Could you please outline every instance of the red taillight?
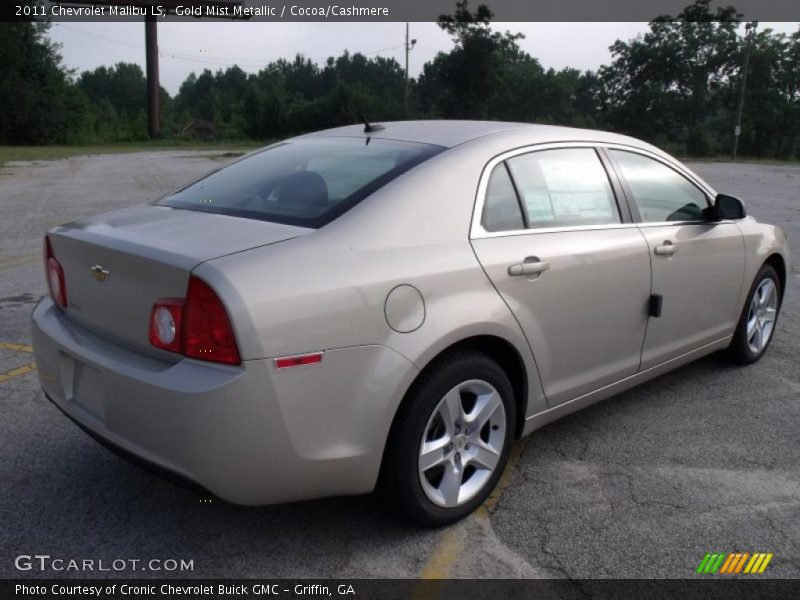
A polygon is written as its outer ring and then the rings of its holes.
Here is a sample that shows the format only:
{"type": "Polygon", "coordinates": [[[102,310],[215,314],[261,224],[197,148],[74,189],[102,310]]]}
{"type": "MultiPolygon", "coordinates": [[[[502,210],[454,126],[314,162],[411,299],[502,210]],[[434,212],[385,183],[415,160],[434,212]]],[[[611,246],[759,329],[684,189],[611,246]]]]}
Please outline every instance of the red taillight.
{"type": "Polygon", "coordinates": [[[231,324],[224,306],[212,288],[199,278],[191,277],[189,283],[184,321],[184,354],[190,357],[229,364],[237,364],[241,363],[231,324]]]}
{"type": "Polygon", "coordinates": [[[208,361],[237,365],[241,362],[231,324],[224,306],[212,288],[202,280],[192,276],[189,282],[186,299],[160,299],[153,305],[150,321],[150,341],[154,346],[190,357],[208,361]]]}
{"type": "Polygon", "coordinates": [[[151,344],[159,348],[178,353],[182,350],[182,325],[185,303],[184,299],[161,299],[156,302],[152,309],[150,321],[149,336],[151,344]]]}
{"type": "Polygon", "coordinates": [[[50,295],[53,300],[60,308],[65,309],[67,305],[66,283],[63,269],[54,256],[49,236],[45,236],[44,243],[45,276],[47,281],[50,295]]]}

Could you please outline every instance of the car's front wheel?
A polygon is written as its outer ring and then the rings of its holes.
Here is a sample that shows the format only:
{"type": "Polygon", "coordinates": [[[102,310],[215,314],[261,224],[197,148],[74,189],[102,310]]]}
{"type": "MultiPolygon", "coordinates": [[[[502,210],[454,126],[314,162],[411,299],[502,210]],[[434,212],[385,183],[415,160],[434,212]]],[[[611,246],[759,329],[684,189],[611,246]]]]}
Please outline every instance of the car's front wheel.
{"type": "Polygon", "coordinates": [[[731,359],[740,364],[750,364],[761,358],[771,342],[780,309],[781,299],[780,281],[774,268],[768,264],[764,264],[760,269],[751,287],[747,302],[742,313],[729,350],[729,355],[731,359]]]}
{"type": "Polygon", "coordinates": [[[411,389],[397,417],[387,444],[381,484],[385,496],[408,517],[421,524],[432,526],[448,524],[467,516],[485,500],[494,488],[507,462],[516,426],[516,417],[513,390],[506,373],[494,360],[478,352],[461,352],[444,358],[423,373],[411,389]]]}

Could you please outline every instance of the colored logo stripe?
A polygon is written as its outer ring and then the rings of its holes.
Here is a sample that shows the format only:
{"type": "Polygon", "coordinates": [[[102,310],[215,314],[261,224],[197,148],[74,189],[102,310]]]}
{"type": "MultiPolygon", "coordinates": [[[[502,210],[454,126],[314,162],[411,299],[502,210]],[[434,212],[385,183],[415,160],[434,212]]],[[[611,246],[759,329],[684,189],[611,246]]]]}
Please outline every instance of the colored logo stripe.
{"type": "Polygon", "coordinates": [[[699,573],[716,573],[725,558],[725,555],[721,553],[706,553],[696,572],[699,573]]]}
{"type": "Polygon", "coordinates": [[[721,574],[734,574],[740,572],[744,566],[746,560],[750,557],[750,553],[733,553],[728,555],[729,557],[723,567],[720,571],[721,574]]]}
{"type": "Polygon", "coordinates": [[[759,554],[754,554],[744,571],[744,573],[756,574],[757,573],[763,573],[774,555],[771,553],[757,553],[759,554]]]}
{"type": "Polygon", "coordinates": [[[751,554],[747,552],[739,552],[735,553],[706,553],[696,570],[697,574],[759,574],[764,572],[767,566],[773,557],[773,553],[757,553],[751,554]]]}

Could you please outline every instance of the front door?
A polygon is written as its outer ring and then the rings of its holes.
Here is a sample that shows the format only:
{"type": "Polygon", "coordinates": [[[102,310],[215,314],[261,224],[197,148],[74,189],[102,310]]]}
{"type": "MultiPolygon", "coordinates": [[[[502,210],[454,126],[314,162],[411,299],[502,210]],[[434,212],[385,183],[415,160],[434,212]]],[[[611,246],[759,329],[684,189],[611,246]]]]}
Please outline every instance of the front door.
{"type": "Polygon", "coordinates": [[[649,320],[642,356],[642,369],[646,369],[723,338],[732,334],[742,307],[738,305],[745,264],[744,243],[738,226],[732,220],[713,223],[704,221],[702,210],[710,204],[708,195],[684,175],[666,164],[642,154],[610,149],[609,153],[621,175],[633,205],[634,214],[638,212],[641,233],[647,241],[652,267],[652,293],[661,296],[661,315],[649,320]]]}

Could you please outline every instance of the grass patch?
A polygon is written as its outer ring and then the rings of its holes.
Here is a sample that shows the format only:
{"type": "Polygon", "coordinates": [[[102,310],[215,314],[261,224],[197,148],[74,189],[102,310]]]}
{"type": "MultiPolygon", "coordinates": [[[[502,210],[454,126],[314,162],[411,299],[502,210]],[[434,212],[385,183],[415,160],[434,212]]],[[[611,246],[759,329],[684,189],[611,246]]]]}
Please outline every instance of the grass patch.
{"type": "Polygon", "coordinates": [[[58,160],[76,156],[103,154],[116,154],[140,152],[167,151],[222,151],[239,154],[267,145],[268,142],[245,141],[239,142],[184,142],[172,140],[159,140],[151,142],[106,144],[75,146],[0,146],[0,167],[4,166],[8,161],[58,160]]]}
{"type": "Polygon", "coordinates": [[[719,163],[742,164],[757,164],[783,166],[792,166],[800,164],[800,160],[794,159],[778,159],[760,158],[740,157],[735,161],[729,156],[695,157],[688,157],[684,156],[679,159],[684,162],[705,163],[719,163]]]}

